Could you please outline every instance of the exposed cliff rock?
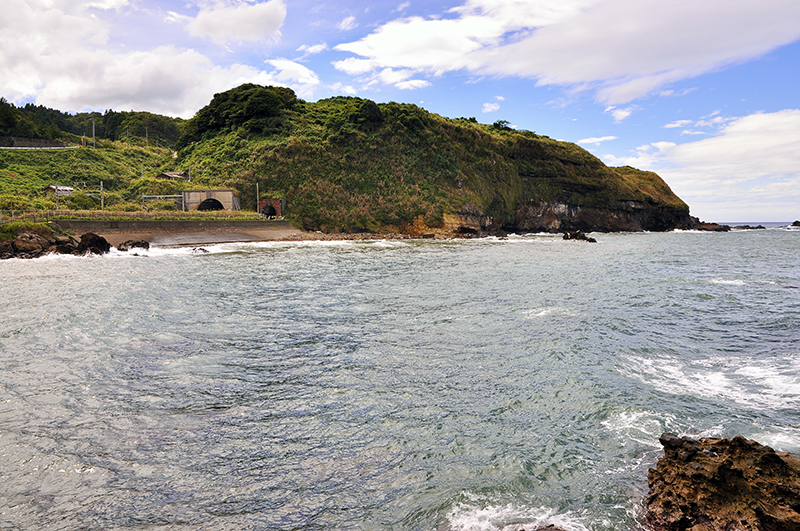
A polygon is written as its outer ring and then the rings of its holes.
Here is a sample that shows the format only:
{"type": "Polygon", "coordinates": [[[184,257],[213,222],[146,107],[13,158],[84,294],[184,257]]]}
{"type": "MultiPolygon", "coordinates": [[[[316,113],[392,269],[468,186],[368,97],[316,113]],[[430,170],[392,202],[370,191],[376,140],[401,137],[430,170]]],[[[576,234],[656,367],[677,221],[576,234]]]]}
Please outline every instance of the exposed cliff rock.
{"type": "Polygon", "coordinates": [[[538,232],[562,232],[580,230],[586,232],[618,232],[663,231],[679,228],[691,228],[695,223],[686,209],[641,201],[628,200],[619,202],[606,208],[584,207],[562,203],[544,202],[520,206],[515,210],[513,222],[508,228],[515,231],[538,232]]]}
{"type": "Polygon", "coordinates": [[[705,439],[695,440],[666,433],[660,439],[666,453],[659,461],[656,469],[650,469],[648,477],[650,492],[646,502],[645,522],[649,529],[658,531],[800,531],[800,457],[786,453],[777,453],[771,448],[739,436],[729,439],[705,439]]]}

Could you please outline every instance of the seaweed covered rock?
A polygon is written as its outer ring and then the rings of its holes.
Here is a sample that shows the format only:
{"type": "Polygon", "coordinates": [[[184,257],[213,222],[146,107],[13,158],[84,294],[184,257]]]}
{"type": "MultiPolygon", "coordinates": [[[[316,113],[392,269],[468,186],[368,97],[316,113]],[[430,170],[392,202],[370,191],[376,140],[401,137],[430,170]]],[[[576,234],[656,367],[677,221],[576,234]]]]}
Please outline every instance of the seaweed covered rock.
{"type": "Polygon", "coordinates": [[[693,439],[666,433],[659,439],[666,453],[648,475],[650,492],[646,502],[645,523],[650,530],[657,531],[800,531],[800,457],[786,453],[778,453],[771,448],[740,436],[729,439],[693,439]]]}

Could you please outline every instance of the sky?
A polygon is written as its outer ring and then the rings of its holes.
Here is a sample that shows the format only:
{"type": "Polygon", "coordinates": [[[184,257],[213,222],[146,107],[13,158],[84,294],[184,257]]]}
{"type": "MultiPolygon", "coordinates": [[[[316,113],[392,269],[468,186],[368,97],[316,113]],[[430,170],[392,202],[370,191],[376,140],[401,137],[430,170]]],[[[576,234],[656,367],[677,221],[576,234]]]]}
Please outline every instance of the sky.
{"type": "Polygon", "coordinates": [[[628,165],[657,172],[701,220],[723,222],[785,222],[800,219],[800,0],[481,0],[368,2],[353,0],[4,0],[0,16],[0,96],[17,105],[32,103],[71,112],[137,110],[190,118],[218,93],[245,83],[288,86],[308,102],[339,95],[415,104],[445,117],[474,117],[483,124],[505,119],[514,127],[578,144],[611,166],[628,165]]]}

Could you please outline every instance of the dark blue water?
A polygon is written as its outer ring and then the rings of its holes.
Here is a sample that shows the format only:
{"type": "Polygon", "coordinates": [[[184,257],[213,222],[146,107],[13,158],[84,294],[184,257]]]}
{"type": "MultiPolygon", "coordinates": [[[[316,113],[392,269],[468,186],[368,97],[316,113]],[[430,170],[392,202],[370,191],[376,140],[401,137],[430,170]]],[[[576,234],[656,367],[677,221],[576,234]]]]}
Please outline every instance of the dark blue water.
{"type": "Polygon", "coordinates": [[[665,430],[694,436],[745,436],[781,450],[800,452],[800,231],[774,229],[726,233],[600,234],[596,245],[539,236],[464,241],[287,243],[243,244],[209,247],[206,255],[183,249],[152,249],[145,258],[116,254],[94,258],[58,257],[0,262],[0,529],[301,529],[494,530],[513,523],[557,524],[569,530],[637,530],[647,473],[659,456],[658,436],[665,430]]]}

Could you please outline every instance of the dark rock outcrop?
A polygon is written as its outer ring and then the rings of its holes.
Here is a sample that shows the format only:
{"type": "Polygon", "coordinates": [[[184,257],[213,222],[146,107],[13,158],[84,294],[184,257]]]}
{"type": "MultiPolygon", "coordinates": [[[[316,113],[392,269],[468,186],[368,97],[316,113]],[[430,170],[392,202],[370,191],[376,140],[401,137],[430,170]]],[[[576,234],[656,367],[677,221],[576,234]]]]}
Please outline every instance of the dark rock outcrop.
{"type": "Polygon", "coordinates": [[[800,220],[797,220],[792,223],[792,226],[796,227],[800,227],[800,220]]]}
{"type": "Polygon", "coordinates": [[[81,236],[80,244],[79,242],[77,249],[78,254],[96,254],[101,255],[109,252],[111,247],[108,241],[103,237],[93,233],[86,233],[81,236]]]}
{"type": "Polygon", "coordinates": [[[700,223],[690,228],[697,230],[703,231],[718,232],[730,232],[730,226],[726,225],[722,225],[717,223],[705,222],[700,222],[700,223]]]}
{"type": "Polygon", "coordinates": [[[653,531],[800,531],[800,457],[785,453],[777,453],[771,448],[740,436],[729,439],[693,439],[666,433],[659,439],[666,453],[648,475],[650,492],[646,502],[645,525],[653,531]]]}
{"type": "Polygon", "coordinates": [[[121,243],[117,246],[117,250],[121,252],[126,252],[132,249],[137,248],[148,250],[150,246],[149,242],[145,240],[128,240],[121,243]]]}
{"type": "Polygon", "coordinates": [[[5,241],[0,241],[0,259],[19,258],[31,259],[39,257],[52,252],[70,254],[76,249],[76,242],[67,237],[57,237],[48,239],[39,234],[24,232],[17,235],[16,239],[5,241]]]}
{"type": "Polygon", "coordinates": [[[588,236],[579,230],[574,231],[568,231],[564,233],[563,240],[574,240],[585,241],[591,243],[595,243],[598,241],[594,238],[588,236]]]}
{"type": "Polygon", "coordinates": [[[106,254],[110,249],[110,244],[102,237],[92,233],[84,234],[79,242],[73,238],[63,235],[52,235],[48,238],[38,234],[22,232],[14,240],[0,241],[0,259],[21,258],[28,259],[40,257],[50,253],[79,255],[84,254],[106,254]]]}
{"type": "Polygon", "coordinates": [[[612,208],[581,207],[565,203],[545,202],[520,206],[515,210],[512,224],[505,229],[511,232],[559,232],[580,230],[586,232],[621,232],[662,231],[691,227],[694,222],[687,209],[640,201],[622,201],[612,208]]]}
{"type": "Polygon", "coordinates": [[[755,226],[747,225],[739,225],[731,227],[731,229],[736,230],[765,230],[766,228],[762,225],[758,224],[760,225],[755,226]]]}

